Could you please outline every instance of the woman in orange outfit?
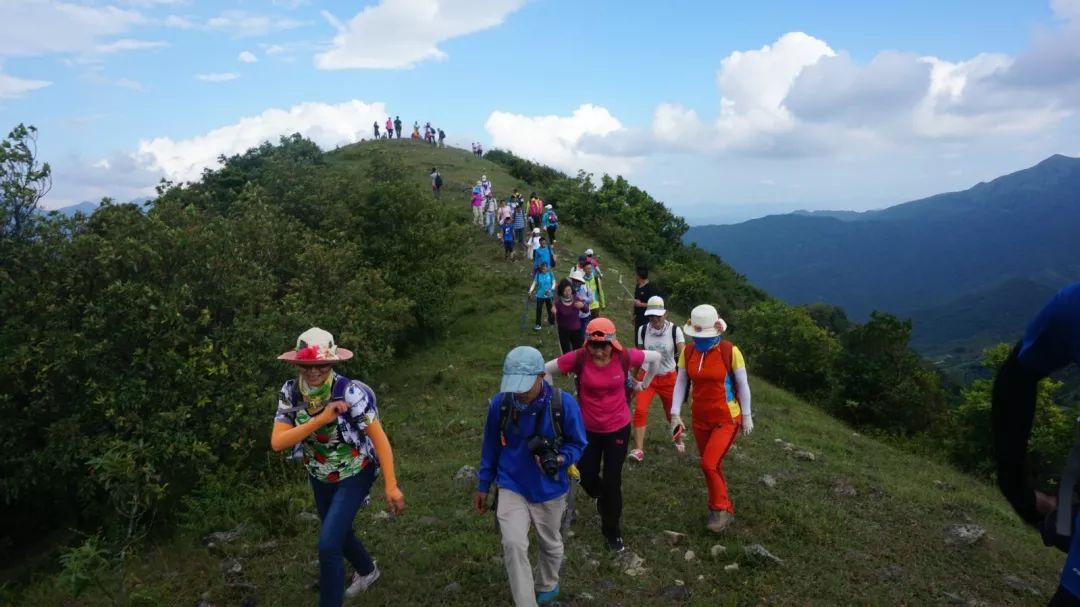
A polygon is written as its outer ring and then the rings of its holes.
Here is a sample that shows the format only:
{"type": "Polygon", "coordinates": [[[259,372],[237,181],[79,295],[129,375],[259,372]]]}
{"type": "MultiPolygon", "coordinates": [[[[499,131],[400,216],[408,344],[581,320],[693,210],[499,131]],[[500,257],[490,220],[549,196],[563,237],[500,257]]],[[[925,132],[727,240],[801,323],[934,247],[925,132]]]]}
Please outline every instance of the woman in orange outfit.
{"type": "Polygon", "coordinates": [[[723,475],[723,458],[734,442],[740,429],[746,435],[752,433],[751,398],[743,356],[737,347],[721,338],[723,324],[716,309],[710,305],[700,305],[692,310],[690,319],[683,328],[684,335],[691,338],[680,359],[671,412],[671,425],[673,437],[681,436],[684,426],[680,414],[687,386],[692,388],[692,427],[701,457],[701,465],[708,487],[710,512],[706,524],[708,530],[718,533],[727,528],[734,519],[734,511],[723,475]]]}

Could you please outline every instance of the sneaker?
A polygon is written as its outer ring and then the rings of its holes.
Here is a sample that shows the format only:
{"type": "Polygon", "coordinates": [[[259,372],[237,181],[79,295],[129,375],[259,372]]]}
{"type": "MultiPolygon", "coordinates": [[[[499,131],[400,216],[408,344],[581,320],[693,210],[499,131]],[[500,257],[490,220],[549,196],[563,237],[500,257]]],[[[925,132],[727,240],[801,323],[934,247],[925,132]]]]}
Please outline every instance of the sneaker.
{"type": "Polygon", "coordinates": [[[372,572],[366,575],[362,575],[357,572],[353,576],[349,585],[345,592],[346,597],[354,597],[367,590],[380,576],[380,571],[376,565],[372,572]]]}
{"type": "Polygon", "coordinates": [[[681,440],[680,440],[676,442],[675,441],[674,446],[676,450],[679,454],[685,454],[686,450],[685,443],[681,440]]]}
{"type": "Polygon", "coordinates": [[[619,553],[625,551],[625,546],[623,538],[621,536],[617,536],[612,538],[606,538],[606,545],[609,551],[619,553]]]}
{"type": "Polygon", "coordinates": [[[706,527],[710,532],[719,533],[725,530],[734,521],[734,516],[732,513],[725,511],[711,511],[706,522],[706,527]]]}
{"type": "Polygon", "coordinates": [[[540,324],[536,324],[534,327],[534,331],[540,331],[542,327],[541,326],[540,324]]]}
{"type": "Polygon", "coordinates": [[[640,449],[634,449],[630,451],[630,452],[628,457],[638,462],[642,462],[644,459],[644,452],[640,449]]]}
{"type": "Polygon", "coordinates": [[[544,605],[553,602],[558,597],[560,589],[558,584],[552,590],[536,593],[536,603],[539,605],[544,605]]]}

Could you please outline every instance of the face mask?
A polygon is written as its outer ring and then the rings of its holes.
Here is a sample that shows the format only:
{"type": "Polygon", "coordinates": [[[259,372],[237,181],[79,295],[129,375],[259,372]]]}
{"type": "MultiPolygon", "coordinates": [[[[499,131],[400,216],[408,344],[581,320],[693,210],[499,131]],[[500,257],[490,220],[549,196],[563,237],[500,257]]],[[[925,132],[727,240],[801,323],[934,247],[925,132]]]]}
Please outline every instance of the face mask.
{"type": "Polygon", "coordinates": [[[692,337],[695,349],[701,352],[707,351],[718,345],[721,340],[721,336],[717,336],[713,337],[692,337]]]}

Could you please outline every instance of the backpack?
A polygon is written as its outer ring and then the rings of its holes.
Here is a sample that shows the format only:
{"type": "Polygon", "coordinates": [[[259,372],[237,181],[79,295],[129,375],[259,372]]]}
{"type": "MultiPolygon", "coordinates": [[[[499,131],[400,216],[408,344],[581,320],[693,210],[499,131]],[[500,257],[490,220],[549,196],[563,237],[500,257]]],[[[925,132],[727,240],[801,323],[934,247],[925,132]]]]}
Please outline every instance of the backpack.
{"type": "MultiPolygon", "coordinates": [[[[517,422],[517,413],[512,406],[512,394],[507,392],[502,394],[499,407],[499,418],[500,446],[505,447],[507,443],[505,433],[511,419],[517,422]]],[[[552,400],[549,406],[556,441],[561,444],[563,437],[563,411],[562,392],[558,387],[552,386],[552,400]]],[[[534,432],[538,434],[542,419],[538,415],[534,432]]]]}
{"type": "MultiPolygon", "coordinates": [[[[733,355],[733,345],[730,341],[722,339],[718,345],[723,362],[727,371],[727,376],[732,385],[735,386],[735,382],[734,371],[732,367],[733,355]]],[[[685,343],[684,358],[688,364],[691,353],[688,351],[692,349],[695,350],[692,339],[685,343]]],[[[687,391],[684,397],[684,402],[688,402],[690,394],[691,381],[687,381],[687,391]]],[[[736,391],[736,400],[738,399],[736,391]]]]}
{"type": "Polygon", "coordinates": [[[441,188],[443,184],[443,180],[441,174],[436,174],[435,180],[434,181],[436,188],[441,188]]]}
{"type": "MultiPolygon", "coordinates": [[[[676,364],[678,355],[676,329],[677,331],[678,327],[670,321],[666,321],[671,324],[671,333],[673,348],[673,352],[676,357],[676,364]]],[[[648,324],[647,323],[640,326],[638,330],[637,343],[639,348],[644,349],[644,344],[645,330],[648,324]]],[[[686,344],[684,336],[684,344],[686,344]]]]}
{"type": "MultiPolygon", "coordinates": [[[[341,375],[337,375],[331,389],[331,395],[328,402],[340,400],[344,400],[346,391],[352,380],[341,375]]],[[[293,406],[283,412],[291,413],[307,409],[307,405],[304,403],[298,387],[298,382],[294,381],[291,387],[290,394],[290,401],[293,406]]],[[[356,434],[360,434],[359,428],[355,426],[355,422],[347,415],[342,415],[337,418],[339,424],[344,424],[356,434]]],[[[302,440],[293,447],[292,456],[293,459],[299,459],[302,455],[302,440]]]]}
{"type": "MultiPolygon", "coordinates": [[[[572,371],[575,375],[575,386],[576,394],[580,402],[581,380],[581,376],[585,368],[586,361],[585,360],[586,355],[585,348],[583,347],[575,351],[575,359],[572,371]]],[[[630,356],[628,352],[624,349],[619,354],[620,363],[623,369],[624,377],[628,378],[631,367],[630,356]]],[[[633,402],[632,396],[633,392],[633,383],[627,380],[625,387],[625,394],[627,405],[630,406],[633,402]]]]}

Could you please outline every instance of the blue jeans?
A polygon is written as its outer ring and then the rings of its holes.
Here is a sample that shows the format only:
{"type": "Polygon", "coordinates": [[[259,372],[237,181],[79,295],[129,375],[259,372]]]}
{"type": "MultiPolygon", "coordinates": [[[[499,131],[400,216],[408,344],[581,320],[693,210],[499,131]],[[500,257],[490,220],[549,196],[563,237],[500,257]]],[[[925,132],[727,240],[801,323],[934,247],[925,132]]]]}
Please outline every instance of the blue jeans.
{"type": "Polygon", "coordinates": [[[494,212],[486,211],[484,215],[484,222],[486,230],[488,236],[495,236],[495,216],[494,212]]]}
{"type": "Polygon", "coordinates": [[[337,483],[326,483],[309,476],[318,513],[322,522],[318,542],[318,551],[320,574],[320,607],[341,607],[344,595],[345,577],[344,557],[348,559],[359,574],[366,575],[374,571],[375,565],[366,549],[353,532],[353,522],[359,509],[364,503],[368,496],[375,477],[376,466],[369,464],[364,470],[337,483]]]}

